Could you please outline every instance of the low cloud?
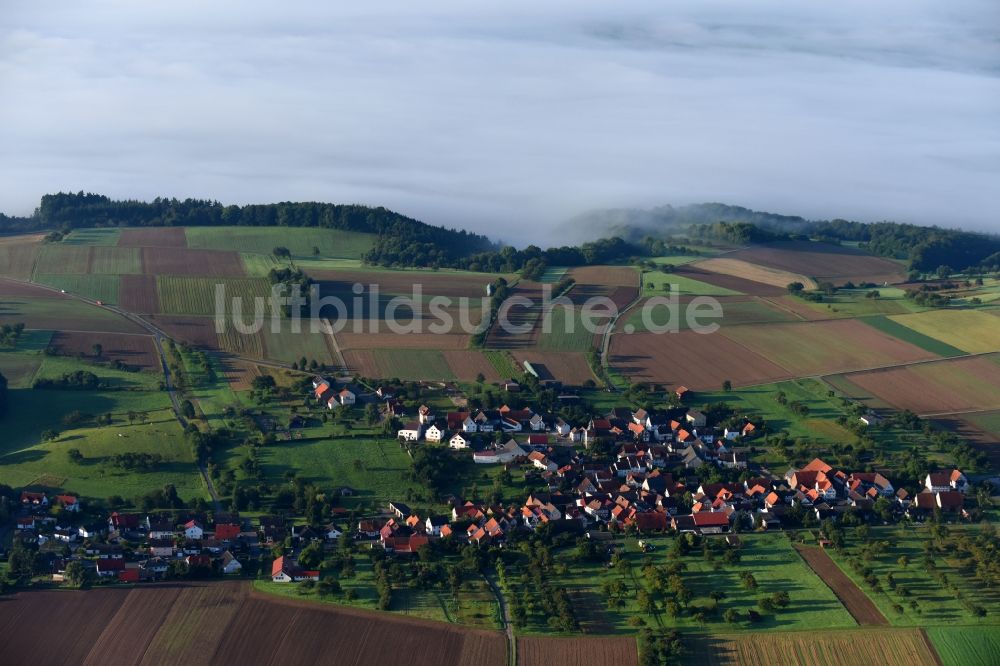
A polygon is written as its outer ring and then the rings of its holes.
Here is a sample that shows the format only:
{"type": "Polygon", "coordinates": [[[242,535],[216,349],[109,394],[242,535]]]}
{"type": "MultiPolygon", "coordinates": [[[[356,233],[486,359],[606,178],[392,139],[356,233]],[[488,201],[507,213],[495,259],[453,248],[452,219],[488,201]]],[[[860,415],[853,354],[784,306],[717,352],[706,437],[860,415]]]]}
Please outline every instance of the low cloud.
{"type": "Polygon", "coordinates": [[[1000,169],[1000,49],[994,32],[1000,13],[995,2],[777,3],[639,1],[624,7],[599,1],[530,3],[351,3],[178,2],[142,9],[133,2],[21,2],[0,13],[0,210],[27,214],[45,191],[85,189],[118,197],[195,196],[236,203],[317,200],[385,205],[430,222],[475,229],[517,244],[558,241],[547,229],[588,208],[719,201],[809,217],[849,217],[995,229],[1000,169]]]}

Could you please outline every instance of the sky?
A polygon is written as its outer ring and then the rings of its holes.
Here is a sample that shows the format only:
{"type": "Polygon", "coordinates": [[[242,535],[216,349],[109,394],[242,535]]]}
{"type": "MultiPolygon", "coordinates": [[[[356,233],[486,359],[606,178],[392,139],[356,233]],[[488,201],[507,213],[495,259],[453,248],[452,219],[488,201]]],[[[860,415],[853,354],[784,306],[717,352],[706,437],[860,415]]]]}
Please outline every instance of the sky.
{"type": "Polygon", "coordinates": [[[199,197],[240,204],[303,200],[384,205],[427,222],[476,230],[516,245],[558,242],[559,223],[588,209],[719,202],[811,218],[882,219],[1000,231],[1000,4],[992,0],[909,0],[814,2],[548,0],[544,2],[285,1],[0,0],[0,211],[28,215],[44,192],[87,190],[118,198],[199,197]]]}

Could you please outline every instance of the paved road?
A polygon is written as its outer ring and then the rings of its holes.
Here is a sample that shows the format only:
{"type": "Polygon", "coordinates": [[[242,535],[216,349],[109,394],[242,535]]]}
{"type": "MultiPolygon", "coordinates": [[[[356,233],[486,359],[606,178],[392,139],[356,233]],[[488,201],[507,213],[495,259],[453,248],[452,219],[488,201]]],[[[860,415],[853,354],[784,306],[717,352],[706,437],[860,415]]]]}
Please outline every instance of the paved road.
{"type": "Polygon", "coordinates": [[[510,618],[508,606],[502,591],[499,585],[495,579],[495,574],[491,573],[483,573],[484,577],[497,599],[501,614],[501,618],[508,645],[508,662],[509,666],[516,666],[517,662],[516,647],[516,638],[514,632],[514,628],[510,618]]]}

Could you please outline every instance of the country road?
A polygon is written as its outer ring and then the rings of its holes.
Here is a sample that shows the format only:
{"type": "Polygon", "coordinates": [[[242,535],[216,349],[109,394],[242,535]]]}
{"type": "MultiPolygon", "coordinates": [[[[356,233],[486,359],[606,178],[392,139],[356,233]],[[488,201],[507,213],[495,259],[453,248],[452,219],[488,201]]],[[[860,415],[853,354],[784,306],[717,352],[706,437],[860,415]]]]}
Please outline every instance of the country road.
{"type": "Polygon", "coordinates": [[[514,633],[514,628],[510,618],[508,605],[501,589],[499,585],[494,578],[494,573],[483,573],[484,578],[496,597],[500,609],[501,619],[505,633],[508,645],[508,666],[516,666],[517,662],[516,644],[516,637],[514,633]]]}

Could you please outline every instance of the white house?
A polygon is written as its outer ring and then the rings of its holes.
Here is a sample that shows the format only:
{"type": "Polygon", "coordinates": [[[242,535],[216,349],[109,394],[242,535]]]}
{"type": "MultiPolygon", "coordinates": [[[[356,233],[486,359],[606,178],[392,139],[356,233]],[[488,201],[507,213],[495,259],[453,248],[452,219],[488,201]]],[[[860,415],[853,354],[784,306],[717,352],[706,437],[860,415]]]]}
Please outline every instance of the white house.
{"type": "Polygon", "coordinates": [[[337,528],[336,526],[331,524],[327,526],[323,533],[325,539],[331,541],[339,539],[342,535],[342,531],[337,528]]]}
{"type": "Polygon", "coordinates": [[[524,449],[519,446],[515,440],[511,439],[503,446],[476,452],[473,458],[475,463],[486,464],[508,463],[519,457],[523,457],[528,454],[524,449]]]}
{"type": "Polygon", "coordinates": [[[441,536],[441,529],[450,522],[450,521],[448,516],[429,516],[425,522],[425,531],[427,535],[434,536],[441,536]]]}
{"type": "Polygon", "coordinates": [[[227,550],[224,553],[222,557],[222,573],[232,575],[241,573],[242,565],[231,552],[227,550]]]}
{"type": "Polygon", "coordinates": [[[546,456],[540,452],[535,451],[529,454],[528,457],[534,467],[543,471],[555,471],[559,467],[552,461],[546,456]]]}
{"type": "Polygon", "coordinates": [[[356,394],[346,388],[338,393],[338,397],[340,401],[341,405],[350,406],[354,405],[356,402],[356,394]]]}
{"type": "Polygon", "coordinates": [[[925,487],[928,491],[936,493],[946,492],[954,490],[965,492],[967,489],[967,480],[964,474],[958,468],[951,471],[932,472],[928,474],[925,479],[925,487]]]}
{"type": "Polygon", "coordinates": [[[569,436],[571,429],[571,425],[561,418],[557,418],[553,426],[553,432],[557,435],[562,437],[569,436]]]}
{"type": "Polygon", "coordinates": [[[501,420],[501,426],[504,432],[519,432],[523,429],[521,425],[518,421],[508,417],[503,417],[501,420]]]}
{"type": "Polygon", "coordinates": [[[472,439],[462,433],[456,433],[449,441],[450,448],[457,450],[469,448],[472,439]]]}
{"type": "Polygon", "coordinates": [[[706,416],[700,411],[691,409],[685,414],[685,419],[691,426],[696,428],[705,427],[707,422],[706,416]]]}
{"type": "Polygon", "coordinates": [[[534,414],[529,421],[529,426],[532,431],[539,432],[543,431],[547,428],[543,417],[539,414],[534,414]]]}
{"type": "Polygon", "coordinates": [[[431,442],[440,443],[446,432],[435,424],[433,424],[425,430],[424,436],[426,440],[431,442]]]}
{"type": "Polygon", "coordinates": [[[397,432],[398,437],[406,441],[419,441],[422,433],[422,424],[418,422],[410,422],[397,432]]]}
{"type": "Polygon", "coordinates": [[[184,533],[186,538],[194,540],[202,540],[204,532],[203,528],[199,522],[195,520],[191,520],[184,524],[184,533]]]}

